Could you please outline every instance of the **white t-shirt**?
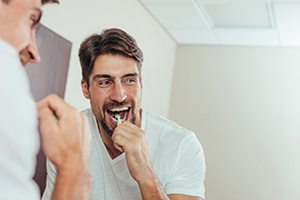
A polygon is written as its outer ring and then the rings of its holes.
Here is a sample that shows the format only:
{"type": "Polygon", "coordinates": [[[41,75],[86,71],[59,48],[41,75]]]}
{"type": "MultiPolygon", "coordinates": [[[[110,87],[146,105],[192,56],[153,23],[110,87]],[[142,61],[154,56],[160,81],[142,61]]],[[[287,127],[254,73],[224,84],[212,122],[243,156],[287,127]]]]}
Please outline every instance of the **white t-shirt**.
{"type": "MultiPolygon", "coordinates": [[[[182,127],[171,121],[159,116],[149,113],[143,114],[142,121],[142,127],[147,137],[152,165],[158,179],[167,194],[183,194],[204,197],[205,160],[201,145],[196,138],[194,133],[182,127]]],[[[114,159],[111,158],[100,136],[95,118],[91,110],[89,109],[82,111],[88,118],[93,140],[92,141],[92,152],[90,162],[90,166],[93,183],[92,196],[92,200],[141,200],[140,190],[136,181],[131,176],[128,170],[124,153],[114,159]]],[[[42,200],[49,200],[52,192],[56,174],[54,165],[48,162],[47,167],[48,174],[46,190],[42,200]]]]}
{"type": "Polygon", "coordinates": [[[39,147],[39,142],[37,130],[37,123],[36,108],[29,89],[29,84],[26,73],[21,65],[18,54],[15,49],[4,41],[0,40],[0,92],[1,96],[0,101],[0,200],[34,200],[39,199],[38,187],[32,179],[35,168],[35,160],[39,147]]]}

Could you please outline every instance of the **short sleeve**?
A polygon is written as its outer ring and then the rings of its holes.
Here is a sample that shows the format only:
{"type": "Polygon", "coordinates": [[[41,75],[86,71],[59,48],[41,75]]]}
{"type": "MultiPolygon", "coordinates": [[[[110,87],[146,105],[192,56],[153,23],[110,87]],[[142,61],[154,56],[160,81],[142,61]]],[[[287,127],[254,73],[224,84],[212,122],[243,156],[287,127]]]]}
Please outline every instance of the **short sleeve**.
{"type": "Polygon", "coordinates": [[[194,196],[198,196],[204,199],[205,197],[205,189],[204,184],[205,174],[206,168],[204,155],[203,150],[201,145],[197,139],[194,133],[190,133],[182,141],[179,147],[176,161],[172,170],[171,170],[169,178],[164,187],[167,194],[181,194],[194,196]]]}

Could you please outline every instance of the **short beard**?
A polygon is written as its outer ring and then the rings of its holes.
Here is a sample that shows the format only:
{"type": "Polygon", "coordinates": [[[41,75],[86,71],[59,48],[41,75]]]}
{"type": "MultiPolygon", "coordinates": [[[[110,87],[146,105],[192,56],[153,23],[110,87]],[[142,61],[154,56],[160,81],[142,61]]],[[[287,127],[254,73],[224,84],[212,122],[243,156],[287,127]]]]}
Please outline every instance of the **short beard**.
{"type": "Polygon", "coordinates": [[[11,0],[2,0],[3,3],[7,5],[9,4],[11,0]]]}
{"type": "Polygon", "coordinates": [[[101,122],[101,125],[105,132],[106,132],[111,138],[114,130],[110,129],[107,125],[107,123],[106,123],[104,118],[102,118],[100,122],[101,122]]]}
{"type": "MultiPolygon", "coordinates": [[[[113,133],[115,128],[112,129],[108,127],[108,126],[105,120],[105,116],[104,118],[102,118],[100,122],[102,127],[104,130],[109,136],[110,137],[112,137],[113,133]]],[[[133,117],[131,121],[130,122],[134,124],[136,124],[136,115],[133,113],[132,112],[133,117]]]]}

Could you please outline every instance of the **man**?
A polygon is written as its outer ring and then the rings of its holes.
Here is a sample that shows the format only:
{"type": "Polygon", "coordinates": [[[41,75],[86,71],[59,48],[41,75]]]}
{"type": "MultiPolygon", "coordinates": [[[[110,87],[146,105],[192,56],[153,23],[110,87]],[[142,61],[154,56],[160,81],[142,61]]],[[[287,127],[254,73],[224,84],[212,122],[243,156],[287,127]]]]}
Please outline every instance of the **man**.
{"type": "MultiPolygon", "coordinates": [[[[40,60],[36,44],[35,30],[39,23],[42,13],[40,8],[42,4],[50,2],[57,2],[54,0],[0,0],[0,90],[1,94],[0,107],[0,150],[1,154],[0,161],[0,199],[11,200],[21,199],[24,200],[34,200],[39,199],[39,193],[37,187],[32,179],[35,167],[35,159],[39,146],[39,140],[37,130],[37,123],[36,106],[32,99],[29,89],[28,81],[22,65],[28,62],[36,63],[40,60]]],[[[43,100],[38,104],[38,110],[40,125],[41,138],[45,155],[56,165],[58,172],[52,199],[87,199],[90,185],[90,179],[87,168],[89,139],[88,128],[86,119],[73,108],[65,103],[62,99],[54,95],[50,95],[43,100]]]]}
{"type": "MultiPolygon", "coordinates": [[[[142,112],[141,106],[142,84],[141,70],[143,58],[143,54],[132,37],[120,29],[109,29],[104,31],[99,35],[93,35],[87,38],[81,45],[79,54],[82,70],[82,90],[85,97],[90,100],[91,108],[82,112],[88,117],[93,139],[90,165],[93,182],[92,200],[137,200],[141,199],[146,200],[166,199],[177,200],[198,200],[204,198],[204,188],[205,164],[203,152],[200,144],[192,132],[181,127],[175,123],[164,118],[153,114],[142,112]]],[[[56,173],[52,164],[48,162],[48,171],[47,188],[42,199],[46,200],[51,193],[52,187],[56,173]]]]}

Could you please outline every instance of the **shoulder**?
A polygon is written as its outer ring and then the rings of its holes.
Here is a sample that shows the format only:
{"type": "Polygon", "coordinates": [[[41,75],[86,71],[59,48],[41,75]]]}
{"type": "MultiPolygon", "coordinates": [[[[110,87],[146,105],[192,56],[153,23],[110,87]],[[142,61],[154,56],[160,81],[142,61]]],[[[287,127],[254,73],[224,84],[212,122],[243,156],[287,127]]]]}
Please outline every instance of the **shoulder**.
{"type": "Polygon", "coordinates": [[[204,196],[204,186],[203,182],[204,180],[206,167],[205,164],[205,159],[202,147],[195,133],[173,121],[161,116],[151,113],[147,113],[145,116],[145,130],[147,135],[150,148],[150,153],[154,169],[162,184],[168,194],[176,193],[197,196],[204,196]]]}
{"type": "Polygon", "coordinates": [[[90,108],[88,108],[86,109],[81,111],[81,113],[88,117],[92,112],[90,108]]]}
{"type": "Polygon", "coordinates": [[[86,117],[91,125],[94,121],[94,116],[92,111],[91,108],[88,108],[80,112],[85,116],[86,116],[86,117]]]}
{"type": "Polygon", "coordinates": [[[181,139],[188,137],[193,137],[195,134],[193,132],[173,121],[157,114],[148,112],[143,117],[146,119],[142,122],[144,122],[144,126],[145,130],[149,131],[151,135],[155,133],[160,134],[160,136],[164,135],[164,136],[173,138],[174,137],[181,139]]]}
{"type": "Polygon", "coordinates": [[[90,128],[92,128],[92,132],[96,131],[97,135],[98,133],[98,131],[96,119],[91,109],[92,108],[88,108],[80,112],[87,118],[87,119],[89,123],[90,128]]]}
{"type": "Polygon", "coordinates": [[[199,140],[194,132],[182,126],[177,123],[162,116],[156,114],[150,113],[145,113],[143,116],[143,128],[147,136],[150,147],[153,151],[157,150],[167,152],[172,152],[176,154],[175,152],[180,153],[192,151],[193,152],[202,152],[202,147],[199,140]]]}

